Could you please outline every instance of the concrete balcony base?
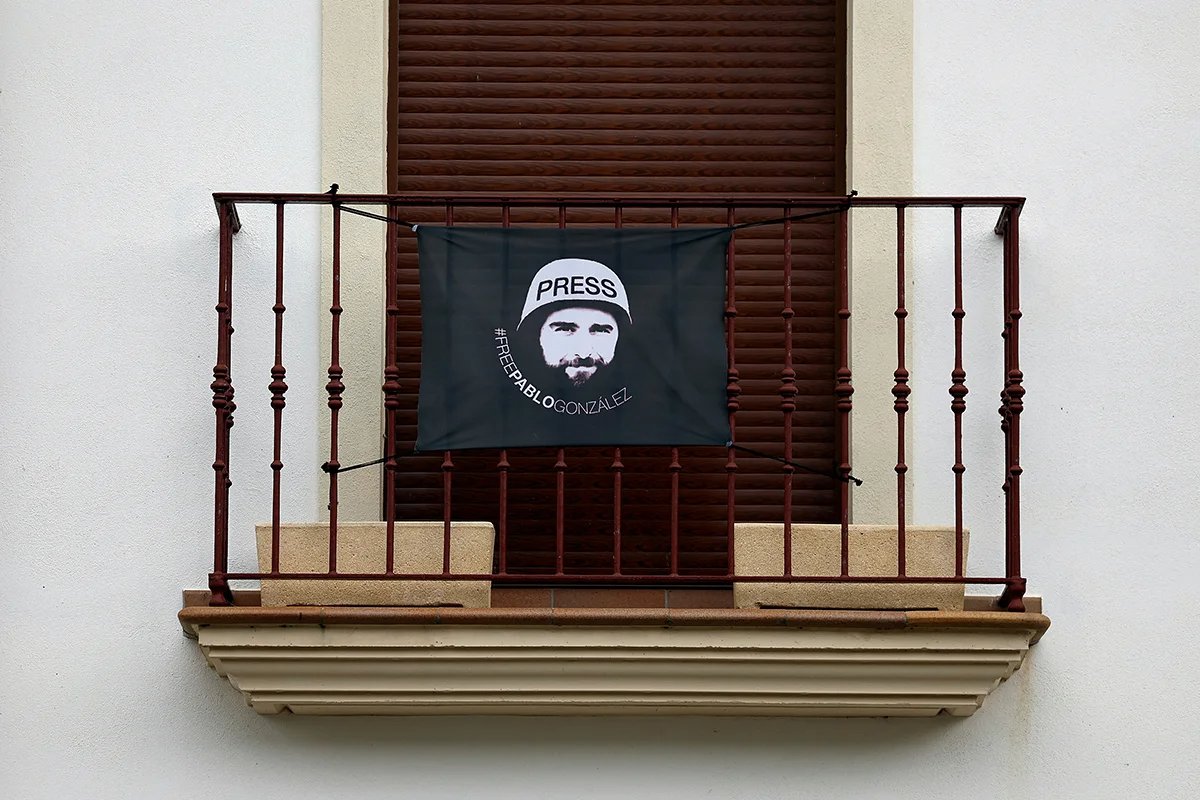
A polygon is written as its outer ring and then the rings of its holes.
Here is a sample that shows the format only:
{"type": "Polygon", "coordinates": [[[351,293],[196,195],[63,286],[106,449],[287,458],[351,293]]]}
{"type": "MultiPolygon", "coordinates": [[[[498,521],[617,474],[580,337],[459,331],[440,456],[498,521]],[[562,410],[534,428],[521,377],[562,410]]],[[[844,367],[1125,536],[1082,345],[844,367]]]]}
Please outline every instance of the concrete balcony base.
{"type": "MultiPolygon", "coordinates": [[[[841,609],[894,609],[960,611],[964,608],[965,586],[959,583],[782,582],[734,582],[734,606],[741,608],[841,609]]],[[[765,576],[784,575],[785,533],[783,523],[738,523],[735,527],[735,562],[738,576],[765,576]]],[[[847,548],[849,575],[865,577],[896,576],[899,569],[897,528],[893,525],[857,524],[849,526],[847,548]]],[[[793,575],[830,577],[841,575],[841,527],[835,524],[793,524],[791,542],[793,575]]],[[[950,526],[908,526],[905,539],[906,575],[913,577],[939,577],[955,574],[956,530],[950,526]]],[[[969,542],[969,531],[962,532],[964,565],[969,542]]]]}
{"type": "Polygon", "coordinates": [[[687,715],[923,716],[972,714],[992,691],[1020,666],[1030,646],[1050,623],[1041,614],[993,612],[815,612],[721,609],[465,609],[191,607],[179,613],[185,630],[196,637],[208,663],[235,687],[258,713],[334,714],[687,715]]]}
{"type": "MultiPolygon", "coordinates": [[[[322,605],[388,606],[456,606],[475,608],[490,606],[491,581],[316,580],[286,579],[263,579],[260,586],[263,606],[322,605]]],[[[395,521],[394,558],[391,568],[398,574],[440,573],[443,567],[444,523],[439,522],[395,521]]],[[[386,524],[382,522],[343,522],[338,526],[337,565],[342,573],[382,573],[387,569],[386,524]]],[[[329,529],[326,523],[286,523],[280,526],[280,571],[297,573],[323,572],[329,569],[329,529]]],[[[479,574],[491,571],[495,533],[492,524],[485,522],[452,522],[449,560],[452,573],[479,574]]],[[[259,571],[268,572],[271,568],[272,527],[268,524],[255,526],[259,571]]]]}

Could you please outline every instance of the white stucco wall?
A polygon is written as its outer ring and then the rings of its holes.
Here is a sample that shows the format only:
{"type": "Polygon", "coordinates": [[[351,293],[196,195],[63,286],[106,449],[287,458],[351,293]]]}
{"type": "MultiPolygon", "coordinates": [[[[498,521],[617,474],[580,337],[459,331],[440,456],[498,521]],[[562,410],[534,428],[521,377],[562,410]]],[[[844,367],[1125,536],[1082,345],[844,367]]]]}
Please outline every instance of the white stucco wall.
{"type": "MultiPolygon", "coordinates": [[[[211,381],[217,221],[207,194],[217,189],[310,190],[319,183],[319,3],[262,2],[29,4],[6,0],[0,5],[0,181],[8,208],[0,220],[0,360],[10,400],[0,420],[0,795],[7,797],[568,797],[1197,797],[1198,703],[1189,689],[1197,664],[1195,575],[1200,573],[1195,416],[1198,282],[1189,245],[1200,227],[1191,211],[1200,179],[1196,101],[1200,62],[1191,41],[1200,19],[1191,3],[915,3],[914,184],[917,193],[1020,193],[1031,197],[1023,222],[1026,572],[1056,623],[1022,670],[968,720],[315,719],[258,717],[210,670],[174,621],[181,587],[202,587],[211,554],[211,381]]],[[[270,339],[271,211],[243,209],[237,296],[237,497],[264,502],[269,484],[241,478],[269,439],[266,399],[270,352],[246,344],[270,339]]],[[[287,366],[296,398],[320,386],[316,325],[299,298],[317,295],[318,225],[300,214],[291,226],[288,331],[301,352],[287,366]]],[[[932,339],[917,337],[914,405],[920,467],[944,474],[949,364],[932,339]]],[[[928,229],[922,226],[913,319],[951,320],[928,229]]],[[[994,433],[996,397],[983,357],[968,351],[969,428],[994,433]]],[[[992,451],[971,449],[968,518],[982,532],[996,492],[982,465],[992,451]]],[[[320,463],[311,431],[316,408],[297,400],[290,407],[289,463],[320,463]]],[[[970,280],[968,325],[973,349],[990,285],[983,275],[970,280]]],[[[288,485],[289,514],[312,514],[315,481],[296,475],[288,485]]],[[[948,507],[948,488],[917,482],[917,519],[948,507]]],[[[999,255],[995,242],[976,228],[966,247],[972,264],[999,255]]],[[[232,521],[246,531],[252,513],[232,521]]]]}
{"type": "MultiPolygon", "coordinates": [[[[914,187],[918,194],[1018,194],[1029,196],[1021,227],[1022,366],[1027,390],[1023,420],[1023,565],[1033,591],[1044,595],[1054,626],[1014,683],[1002,688],[971,727],[1009,774],[1026,773],[1013,784],[1038,797],[1194,797],[1200,795],[1200,766],[1182,755],[1200,746],[1200,703],[1187,688],[1200,664],[1200,641],[1193,621],[1200,609],[1194,587],[1200,564],[1197,420],[1200,278],[1194,253],[1200,222],[1194,212],[1200,183],[1199,57],[1194,44],[1200,9],[1192,2],[918,2],[916,3],[914,187]]],[[[977,225],[966,240],[968,432],[991,437],[996,446],[967,452],[968,522],[994,520],[999,512],[998,407],[1001,367],[979,350],[999,332],[999,240],[977,225]]],[[[949,388],[952,352],[919,337],[913,396],[920,466],[915,515],[922,520],[952,508],[949,388]],[[941,481],[921,480],[937,470],[941,481]]],[[[918,253],[919,277],[913,320],[931,320],[951,331],[950,250],[933,250],[931,224],[926,220],[918,253]]],[[[976,538],[985,567],[1002,564],[1002,551],[976,538]]],[[[972,749],[972,763],[987,761],[987,749],[972,749]]],[[[950,211],[944,211],[940,233],[949,232],[950,211]]]]}

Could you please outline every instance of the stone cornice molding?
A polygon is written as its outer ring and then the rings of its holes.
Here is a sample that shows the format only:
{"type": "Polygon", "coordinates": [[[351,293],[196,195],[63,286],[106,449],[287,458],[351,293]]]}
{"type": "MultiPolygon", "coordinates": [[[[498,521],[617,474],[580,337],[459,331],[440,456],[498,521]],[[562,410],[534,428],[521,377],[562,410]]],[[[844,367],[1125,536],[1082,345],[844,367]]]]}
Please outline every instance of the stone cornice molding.
{"type": "Polygon", "coordinates": [[[871,716],[970,715],[1023,661],[1029,647],[1050,623],[1043,615],[994,612],[887,612],[684,609],[441,609],[192,607],[179,613],[186,630],[193,632],[209,664],[243,694],[259,714],[471,714],[562,715],[641,714],[871,716]]]}

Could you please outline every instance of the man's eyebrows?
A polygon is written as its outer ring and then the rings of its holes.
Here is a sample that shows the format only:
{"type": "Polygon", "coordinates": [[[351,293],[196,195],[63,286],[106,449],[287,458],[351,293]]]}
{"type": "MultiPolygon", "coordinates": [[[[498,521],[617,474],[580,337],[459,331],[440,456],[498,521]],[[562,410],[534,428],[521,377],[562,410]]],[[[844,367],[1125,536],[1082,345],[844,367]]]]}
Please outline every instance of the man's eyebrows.
{"type": "Polygon", "coordinates": [[[590,326],[590,332],[600,332],[607,333],[613,331],[613,326],[608,324],[595,323],[590,326]]]}
{"type": "Polygon", "coordinates": [[[556,331],[567,330],[578,330],[578,324],[574,322],[564,321],[555,321],[550,323],[551,329],[556,331]]]}

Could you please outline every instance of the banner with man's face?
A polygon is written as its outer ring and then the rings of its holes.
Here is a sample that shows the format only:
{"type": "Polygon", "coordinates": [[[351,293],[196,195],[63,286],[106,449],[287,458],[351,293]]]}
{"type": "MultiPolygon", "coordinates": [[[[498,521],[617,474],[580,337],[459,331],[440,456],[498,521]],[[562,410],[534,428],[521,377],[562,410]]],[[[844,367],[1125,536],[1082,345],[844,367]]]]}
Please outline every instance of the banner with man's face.
{"type": "Polygon", "coordinates": [[[568,445],[725,445],[729,439],[726,392],[727,362],[724,332],[725,256],[731,229],[513,229],[420,226],[418,230],[423,345],[416,450],[429,450],[568,445]]]}

